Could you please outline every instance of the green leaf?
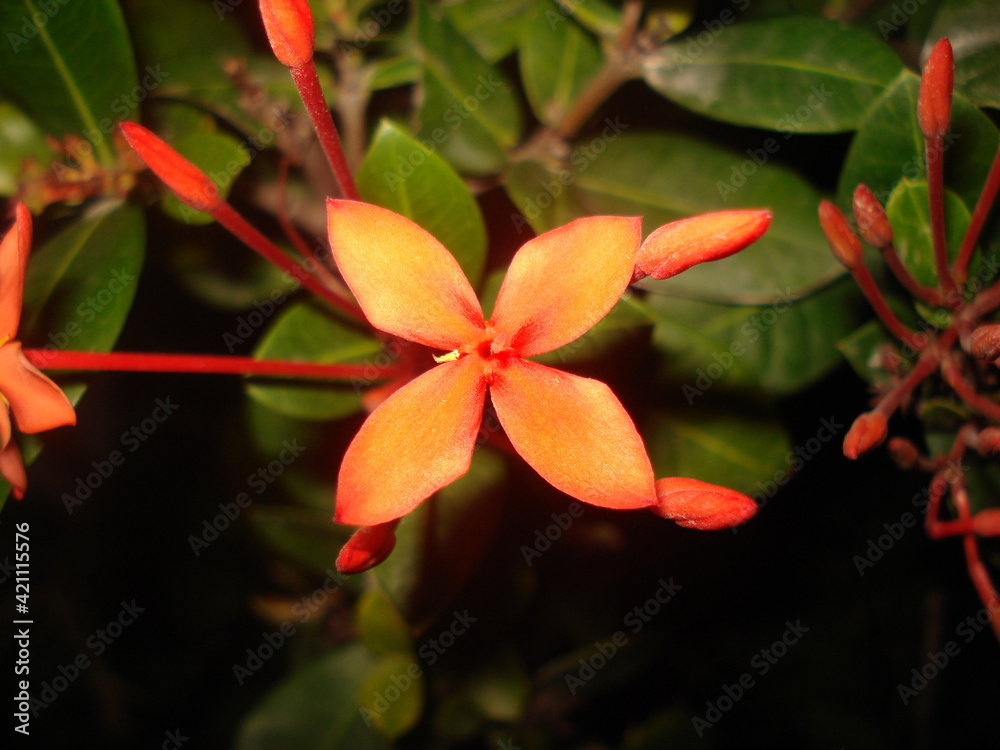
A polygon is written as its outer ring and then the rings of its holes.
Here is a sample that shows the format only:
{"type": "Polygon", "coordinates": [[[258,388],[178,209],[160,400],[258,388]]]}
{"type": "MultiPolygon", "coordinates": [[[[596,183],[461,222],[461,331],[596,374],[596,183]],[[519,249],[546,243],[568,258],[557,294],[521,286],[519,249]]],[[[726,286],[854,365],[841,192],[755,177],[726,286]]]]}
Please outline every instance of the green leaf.
{"type": "Polygon", "coordinates": [[[424,706],[424,682],[422,669],[412,655],[400,654],[389,654],[382,657],[366,677],[359,691],[359,699],[366,716],[388,737],[395,738],[405,734],[418,722],[424,706]]]}
{"type": "Polygon", "coordinates": [[[103,203],[66,229],[53,237],[32,253],[26,280],[20,335],[25,344],[38,347],[90,351],[110,351],[116,342],[134,298],[144,255],[145,239],[144,214],[139,207],[126,203],[103,203]]]}
{"type": "Polygon", "coordinates": [[[856,373],[867,382],[880,387],[885,387],[891,384],[895,377],[892,372],[883,367],[884,352],[896,343],[878,320],[870,320],[838,342],[837,347],[856,373]]]}
{"type": "Polygon", "coordinates": [[[653,337],[654,346],[667,354],[667,365],[670,378],[678,383],[679,394],[692,406],[711,389],[746,391],[777,395],[790,394],[818,380],[840,361],[835,345],[859,324],[862,310],[857,289],[849,279],[845,279],[807,298],[776,298],[769,307],[733,306],[656,296],[647,297],[647,305],[656,318],[653,337]]]}
{"type": "Polygon", "coordinates": [[[561,367],[568,363],[593,358],[603,354],[626,335],[638,328],[650,325],[654,319],[641,299],[627,291],[607,315],[603,318],[581,337],[557,349],[535,358],[537,361],[561,367]]]}
{"type": "Polygon", "coordinates": [[[976,105],[1000,108],[1000,17],[995,0],[946,0],[940,7],[923,50],[922,59],[926,60],[934,44],[942,37],[948,37],[953,49],[955,65],[955,76],[954,81],[956,89],[976,105]]]}
{"type": "MultiPolygon", "coordinates": [[[[327,494],[327,508],[323,510],[291,506],[254,504],[250,517],[257,532],[265,542],[286,557],[318,574],[329,571],[334,565],[337,550],[349,539],[349,531],[344,527],[331,523],[332,491],[327,494]]],[[[286,471],[280,479],[291,478],[286,471]]]]}
{"type": "Polygon", "coordinates": [[[644,430],[656,476],[682,476],[728,487],[747,494],[759,491],[760,480],[772,480],[776,470],[787,470],[791,464],[787,457],[792,446],[790,437],[774,414],[756,414],[745,409],[717,409],[701,404],[697,410],[679,408],[669,413],[659,412],[650,428],[644,430]]]}
{"type": "Polygon", "coordinates": [[[427,2],[416,3],[417,44],[423,67],[423,96],[418,115],[421,139],[429,139],[440,153],[462,173],[485,175],[501,171],[507,162],[506,151],[519,142],[521,131],[520,109],[512,87],[503,74],[481,57],[447,20],[435,18],[427,2]]]}
{"type": "Polygon", "coordinates": [[[21,111],[7,102],[0,102],[0,196],[13,196],[19,192],[22,170],[25,160],[31,160],[43,167],[52,161],[53,154],[44,137],[44,133],[21,111]]]}
{"type": "Polygon", "coordinates": [[[866,107],[892,80],[903,67],[890,47],[867,33],[834,21],[802,17],[789,17],[727,26],[737,19],[735,11],[727,9],[699,34],[667,43],[644,63],[645,80],[661,94],[696,112],[722,121],[792,133],[828,133],[855,129],[866,107]]]}
{"type": "MultiPolygon", "coordinates": [[[[853,140],[841,173],[838,189],[838,201],[842,207],[849,207],[856,185],[866,183],[884,204],[901,178],[918,179],[926,177],[924,143],[916,115],[920,78],[905,70],[873,104],[865,115],[853,140]]],[[[997,129],[983,113],[958,94],[953,97],[951,132],[945,136],[944,164],[946,184],[969,206],[974,205],[984,184],[1000,139],[997,129]]]]}
{"type": "Polygon", "coordinates": [[[554,126],[560,121],[601,66],[602,56],[595,40],[561,12],[561,7],[553,0],[546,0],[534,12],[524,28],[519,55],[520,70],[529,102],[536,116],[543,124],[554,126]]]}
{"type": "Polygon", "coordinates": [[[816,219],[820,195],[806,182],[784,167],[768,162],[762,145],[762,166],[744,154],[736,154],[705,142],[682,136],[628,133],[575,146],[568,163],[572,168],[553,174],[536,165],[518,167],[509,176],[505,187],[536,231],[543,231],[580,216],[590,214],[643,215],[645,235],[664,223],[702,213],[724,209],[772,207],[775,216],[764,238],[735,256],[695,267],[671,279],[641,285],[658,293],[731,303],[768,304],[778,295],[802,296],[844,274],[829,250],[816,219]]]}
{"type": "MultiPolygon", "coordinates": [[[[927,182],[923,180],[915,181],[904,179],[896,186],[886,206],[887,215],[893,230],[893,243],[902,261],[917,281],[926,286],[937,287],[937,277],[930,219],[927,182]]],[[[945,191],[945,217],[946,239],[950,260],[956,256],[970,219],[970,213],[959,197],[949,191],[945,191]]],[[[974,275],[976,266],[974,262],[970,266],[970,272],[974,275]]]]}
{"type": "Polygon", "coordinates": [[[413,643],[408,626],[397,608],[379,586],[372,586],[367,589],[358,603],[356,612],[358,632],[363,642],[376,654],[402,654],[408,656],[412,655],[413,643]]]}
{"type": "Polygon", "coordinates": [[[297,670],[274,690],[258,705],[241,726],[236,746],[238,750],[285,750],[291,746],[300,750],[388,750],[389,746],[382,735],[367,725],[360,709],[359,692],[377,664],[363,644],[353,644],[328,653],[297,670]]]}
{"type": "MultiPolygon", "coordinates": [[[[282,359],[326,364],[369,361],[382,351],[378,341],[340,322],[327,311],[310,302],[294,304],[279,315],[253,352],[256,359],[282,359]]],[[[285,416],[309,420],[328,420],[342,418],[359,410],[361,392],[356,383],[269,383],[255,381],[247,386],[247,392],[256,401],[285,416]]]]}
{"type": "MultiPolygon", "coordinates": [[[[474,453],[469,472],[434,495],[402,519],[396,531],[397,543],[392,555],[373,570],[381,586],[403,613],[416,632],[420,632],[446,608],[476,570],[488,550],[498,526],[506,498],[504,492],[504,462],[490,450],[478,449],[474,453]]],[[[499,423],[487,417],[480,432],[501,430],[499,423]]]]}
{"type": "Polygon", "coordinates": [[[147,75],[139,85],[131,46],[120,8],[114,0],[89,0],[85,2],[66,2],[59,0],[10,0],[0,18],[0,69],[5,73],[0,79],[0,89],[51,134],[61,136],[71,133],[87,138],[95,146],[99,160],[107,166],[115,162],[109,140],[118,121],[131,118],[142,100],[163,81],[160,76],[147,75]]]}
{"type": "Polygon", "coordinates": [[[474,287],[478,284],[485,262],[487,243],[485,225],[477,203],[460,177],[446,161],[415,139],[396,123],[386,120],[380,124],[367,154],[356,175],[358,188],[364,200],[392,210],[414,221],[436,237],[456,258],[474,287]]]}
{"type": "MultiPolygon", "coordinates": [[[[251,155],[243,143],[228,135],[211,131],[193,133],[176,140],[171,144],[179,153],[204,171],[217,186],[223,199],[227,197],[235,180],[246,166],[250,163],[251,155]]],[[[173,193],[165,190],[163,198],[163,208],[166,213],[179,221],[194,225],[210,224],[214,221],[213,217],[208,213],[195,210],[179,200],[173,193]]]]}
{"type": "Polygon", "coordinates": [[[494,64],[514,51],[522,36],[522,31],[530,12],[539,4],[539,0],[463,0],[463,2],[445,4],[444,11],[447,18],[455,28],[476,50],[486,60],[494,64]]]}

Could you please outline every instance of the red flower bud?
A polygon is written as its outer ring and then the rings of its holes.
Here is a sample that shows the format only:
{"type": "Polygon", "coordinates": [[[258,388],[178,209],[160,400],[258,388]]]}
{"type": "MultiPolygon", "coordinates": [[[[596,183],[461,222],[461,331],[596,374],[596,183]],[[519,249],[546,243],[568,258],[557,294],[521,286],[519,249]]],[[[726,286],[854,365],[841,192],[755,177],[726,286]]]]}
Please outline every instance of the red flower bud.
{"type": "Polygon", "coordinates": [[[849,225],[843,213],[830,201],[822,200],[819,209],[819,218],[823,231],[834,254],[845,267],[852,269],[861,263],[863,258],[861,242],[857,235],[849,225]]]}
{"type": "Polygon", "coordinates": [[[657,480],[655,486],[659,503],[650,509],[658,515],[673,520],[682,526],[702,530],[716,530],[739,525],[749,520],[757,511],[758,506],[752,499],[734,490],[693,479],[677,477],[668,477],[657,480]]]}
{"type": "Polygon", "coordinates": [[[1000,428],[994,427],[990,427],[982,430],[977,436],[976,449],[979,454],[985,457],[990,457],[1000,452],[1000,428]]]}
{"type": "Polygon", "coordinates": [[[221,201],[218,189],[203,171],[182,156],[160,138],[142,126],[131,122],[122,122],[119,127],[129,144],[147,166],[186,204],[199,211],[212,211],[218,207],[221,201]]]}
{"type": "Polygon", "coordinates": [[[881,444],[887,436],[887,418],[879,412],[874,411],[861,414],[854,422],[845,438],[843,448],[844,455],[853,460],[881,444]]]}
{"type": "Polygon", "coordinates": [[[990,508],[978,512],[973,516],[972,521],[974,533],[979,536],[984,537],[1000,536],[1000,508],[990,508]]]}
{"type": "Polygon", "coordinates": [[[339,572],[345,574],[357,574],[365,571],[383,562],[393,550],[396,542],[394,530],[398,522],[397,520],[382,524],[359,528],[342,548],[336,560],[336,567],[339,572]]]}
{"type": "Polygon", "coordinates": [[[918,119],[921,130],[926,138],[940,138],[947,132],[950,122],[954,72],[953,50],[947,37],[940,39],[933,48],[924,67],[922,75],[918,99],[918,119]]]}
{"type": "Polygon", "coordinates": [[[897,437],[891,439],[888,444],[888,449],[893,460],[899,467],[905,470],[912,469],[919,459],[919,452],[916,446],[911,442],[904,438],[897,437]]]}
{"type": "Polygon", "coordinates": [[[893,243],[893,231],[883,207],[872,191],[865,184],[859,184],[854,192],[853,201],[853,210],[860,234],[865,241],[876,248],[883,248],[893,243]]]}
{"type": "Polygon", "coordinates": [[[761,237],[769,226],[773,214],[766,210],[734,210],[703,214],[669,223],[653,231],[642,244],[636,256],[636,266],[643,276],[648,275],[658,280],[672,277],[697,264],[721,259],[737,253],[761,237]]]}
{"type": "Polygon", "coordinates": [[[260,7],[267,37],[277,59],[283,64],[289,67],[298,67],[308,62],[313,58],[315,39],[315,32],[312,14],[307,0],[260,0],[260,7]]]}
{"type": "Polygon", "coordinates": [[[994,360],[1000,357],[1000,323],[981,325],[974,330],[970,337],[969,343],[970,353],[975,357],[986,360],[994,360]]]}

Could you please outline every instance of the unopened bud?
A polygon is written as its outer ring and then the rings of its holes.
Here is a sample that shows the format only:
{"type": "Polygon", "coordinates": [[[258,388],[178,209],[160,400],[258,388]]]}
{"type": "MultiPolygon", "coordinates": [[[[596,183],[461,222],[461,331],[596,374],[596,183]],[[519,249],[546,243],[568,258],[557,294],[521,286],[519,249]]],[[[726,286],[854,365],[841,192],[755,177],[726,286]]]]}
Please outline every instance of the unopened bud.
{"type": "MultiPolygon", "coordinates": [[[[30,213],[24,203],[18,202],[14,208],[15,222],[0,241],[0,336],[10,339],[15,338],[21,314],[25,273],[32,237],[32,222],[30,213]]],[[[0,405],[1,409],[7,405],[0,405]]]]}
{"type": "Polygon", "coordinates": [[[657,480],[655,484],[658,503],[650,509],[659,516],[673,520],[681,526],[702,530],[716,530],[735,526],[746,522],[757,512],[758,506],[752,499],[734,490],[693,479],[677,477],[668,477],[657,480]]]}
{"type": "Polygon", "coordinates": [[[336,567],[339,572],[345,574],[357,574],[365,571],[383,562],[393,550],[396,540],[394,530],[399,521],[393,521],[386,523],[358,529],[343,547],[338,555],[336,562],[336,567]]]}
{"type": "Polygon", "coordinates": [[[874,411],[861,414],[852,425],[845,438],[843,448],[844,455],[853,460],[881,444],[886,439],[888,427],[886,417],[879,412],[874,411]]]}
{"type": "Polygon", "coordinates": [[[987,360],[995,360],[1000,357],[1000,323],[981,325],[973,331],[969,340],[969,351],[976,358],[987,360]]]}
{"type": "Polygon", "coordinates": [[[130,122],[122,122],[119,127],[129,144],[142,160],[170,189],[182,202],[199,211],[213,211],[222,201],[217,187],[203,171],[186,159],[164,141],[143,126],[130,122]]]}
{"type": "Polygon", "coordinates": [[[896,464],[902,469],[907,470],[913,468],[919,460],[919,452],[916,446],[910,441],[904,438],[897,437],[889,440],[888,449],[891,457],[896,464]]]}
{"type": "Polygon", "coordinates": [[[315,41],[315,31],[312,13],[307,0],[260,0],[260,7],[265,29],[269,42],[276,57],[281,63],[289,67],[297,67],[310,61],[313,57],[315,41]]]}
{"type": "Polygon", "coordinates": [[[948,39],[944,37],[936,43],[929,56],[922,73],[918,100],[918,121],[925,138],[942,138],[947,131],[950,123],[954,73],[954,65],[952,48],[948,39]]]}
{"type": "Polygon", "coordinates": [[[848,223],[846,218],[839,208],[829,201],[824,200],[820,202],[819,213],[819,218],[821,226],[833,253],[842,264],[849,269],[853,269],[861,263],[863,258],[860,240],[848,223]]]}
{"type": "Polygon", "coordinates": [[[884,208],[872,191],[865,184],[859,184],[854,192],[853,201],[853,210],[860,234],[867,243],[877,248],[884,248],[893,243],[893,231],[886,214],[884,208]]]}
{"type": "Polygon", "coordinates": [[[988,457],[996,455],[1000,450],[1000,428],[994,427],[988,427],[979,432],[976,443],[976,450],[981,456],[988,457]]]}
{"type": "Polygon", "coordinates": [[[990,508],[978,512],[973,516],[972,521],[974,533],[979,536],[984,537],[1000,536],[1000,508],[990,508]]]}
{"type": "Polygon", "coordinates": [[[737,253],[761,237],[769,226],[773,214],[766,210],[735,210],[708,213],[676,221],[662,226],[652,232],[641,245],[636,257],[637,274],[648,275],[657,280],[672,277],[697,264],[721,259],[737,253]]]}

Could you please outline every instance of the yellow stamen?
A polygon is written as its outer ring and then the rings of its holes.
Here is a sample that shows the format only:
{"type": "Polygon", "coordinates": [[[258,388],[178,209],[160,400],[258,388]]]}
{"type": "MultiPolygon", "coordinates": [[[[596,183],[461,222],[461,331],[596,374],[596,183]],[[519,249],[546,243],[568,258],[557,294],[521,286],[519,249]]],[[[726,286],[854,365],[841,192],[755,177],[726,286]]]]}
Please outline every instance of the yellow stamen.
{"type": "Polygon", "coordinates": [[[436,363],[441,363],[453,361],[457,361],[462,355],[460,351],[456,349],[441,356],[431,355],[436,363]]]}

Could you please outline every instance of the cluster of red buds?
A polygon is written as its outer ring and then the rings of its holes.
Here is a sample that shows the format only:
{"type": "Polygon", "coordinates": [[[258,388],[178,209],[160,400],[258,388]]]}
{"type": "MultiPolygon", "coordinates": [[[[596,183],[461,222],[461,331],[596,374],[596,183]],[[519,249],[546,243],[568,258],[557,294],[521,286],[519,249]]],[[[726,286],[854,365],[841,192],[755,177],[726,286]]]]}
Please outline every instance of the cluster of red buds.
{"type": "Polygon", "coordinates": [[[820,222],[834,255],[847,268],[884,326],[901,345],[878,359],[891,376],[888,385],[880,388],[872,410],[858,416],[843,442],[844,455],[853,460],[887,440],[889,417],[915,400],[915,391],[937,372],[960,403],[964,418],[949,449],[935,456],[926,456],[909,440],[893,437],[888,446],[893,459],[901,466],[932,473],[925,525],[931,538],[962,537],[970,577],[990,615],[994,631],[1000,639],[1000,598],[979,553],[978,538],[1000,536],[1000,507],[972,512],[963,457],[968,449],[988,458],[1000,450],[1000,404],[996,399],[996,368],[1000,363],[1000,323],[989,322],[1000,305],[1000,284],[980,290],[966,286],[970,261],[1000,185],[1000,154],[998,150],[954,261],[950,261],[946,242],[943,168],[944,142],[951,120],[954,67],[952,49],[947,37],[935,44],[921,76],[917,117],[925,144],[930,219],[937,287],[923,286],[908,270],[895,249],[893,229],[880,202],[865,184],[858,185],[853,197],[853,212],[860,236],[879,251],[887,267],[918,304],[940,311],[947,323],[932,333],[910,329],[891,309],[864,261],[861,241],[839,208],[825,200],[819,207],[820,222]],[[943,520],[941,516],[943,500],[949,496],[957,519],[943,520]]]}

